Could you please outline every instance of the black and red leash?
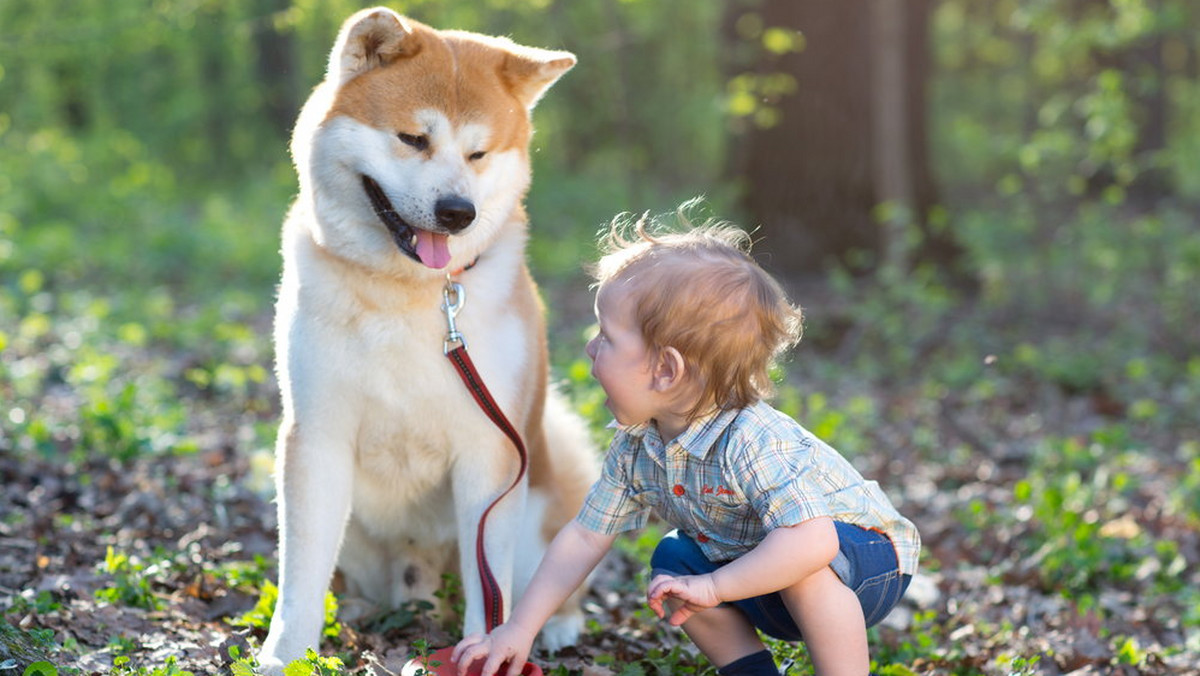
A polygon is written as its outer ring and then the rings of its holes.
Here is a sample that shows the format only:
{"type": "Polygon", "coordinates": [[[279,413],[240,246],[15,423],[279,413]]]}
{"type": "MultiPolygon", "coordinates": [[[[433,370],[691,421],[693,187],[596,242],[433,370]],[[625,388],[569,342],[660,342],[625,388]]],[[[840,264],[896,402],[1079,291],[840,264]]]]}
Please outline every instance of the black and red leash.
{"type": "MultiPolygon", "coordinates": [[[[504,602],[502,590],[491,569],[485,553],[485,527],[487,519],[493,508],[519,485],[527,470],[528,454],[520,435],[505,415],[485,385],[468,353],[465,339],[456,327],[456,316],[465,304],[465,288],[447,276],[441,308],[445,314],[448,330],[443,347],[444,354],[454,366],[456,371],[481,410],[513,443],[519,455],[519,471],[510,485],[490,503],[481,515],[476,534],[476,556],[483,595],[486,631],[490,633],[503,622],[504,602]]],[[[453,647],[445,647],[426,656],[412,660],[402,669],[402,676],[410,674],[457,674],[457,666],[450,659],[453,647]]],[[[523,676],[542,676],[543,672],[534,664],[527,662],[521,672],[523,676]]],[[[477,673],[482,662],[477,661],[472,666],[471,674],[477,673]]]]}
{"type": "Polygon", "coordinates": [[[443,310],[447,316],[448,332],[443,347],[445,355],[451,360],[458,374],[482,411],[514,443],[520,459],[519,471],[511,484],[484,510],[477,529],[476,554],[484,596],[486,630],[490,632],[502,623],[504,611],[502,591],[492,572],[484,550],[484,538],[486,521],[492,509],[518,485],[526,473],[528,462],[528,454],[520,435],[505,415],[484,384],[467,351],[465,339],[456,327],[455,318],[465,302],[465,289],[461,284],[448,279],[443,291],[443,310]]]}

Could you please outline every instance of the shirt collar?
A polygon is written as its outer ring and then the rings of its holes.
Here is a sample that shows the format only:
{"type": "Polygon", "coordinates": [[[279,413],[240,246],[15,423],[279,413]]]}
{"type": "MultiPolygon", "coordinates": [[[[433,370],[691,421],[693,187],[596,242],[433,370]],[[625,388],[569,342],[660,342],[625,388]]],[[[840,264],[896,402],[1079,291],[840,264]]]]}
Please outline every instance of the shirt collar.
{"type": "Polygon", "coordinates": [[[672,446],[678,446],[692,456],[698,459],[704,458],[715,445],[719,438],[738,416],[740,409],[725,409],[706,414],[694,420],[684,432],[673,442],[672,446]]]}
{"type": "MultiPolygon", "coordinates": [[[[715,444],[720,435],[731,425],[741,409],[714,410],[697,418],[664,450],[673,453],[683,451],[699,459],[705,457],[715,444]]],[[[623,427],[614,421],[608,427],[617,429],[631,437],[641,439],[647,450],[662,450],[663,443],[656,427],[648,422],[623,427]]]]}

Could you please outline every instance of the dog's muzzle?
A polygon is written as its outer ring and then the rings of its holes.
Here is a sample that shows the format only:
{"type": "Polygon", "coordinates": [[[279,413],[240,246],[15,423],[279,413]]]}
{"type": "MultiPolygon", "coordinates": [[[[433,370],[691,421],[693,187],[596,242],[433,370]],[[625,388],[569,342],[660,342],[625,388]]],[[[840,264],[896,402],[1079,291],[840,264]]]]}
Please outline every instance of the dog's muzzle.
{"type": "Polygon", "coordinates": [[[434,214],[438,227],[437,231],[421,229],[407,223],[398,213],[377,182],[368,176],[362,174],[362,183],[365,191],[377,216],[387,229],[399,249],[412,259],[434,269],[443,269],[451,258],[448,241],[450,235],[457,234],[469,227],[477,216],[474,204],[465,198],[454,196],[438,199],[434,206],[434,214]]]}
{"type": "Polygon", "coordinates": [[[401,218],[376,181],[366,175],[362,175],[362,184],[367,195],[377,216],[387,229],[393,240],[401,251],[414,260],[420,262],[416,249],[416,230],[401,218]]]}

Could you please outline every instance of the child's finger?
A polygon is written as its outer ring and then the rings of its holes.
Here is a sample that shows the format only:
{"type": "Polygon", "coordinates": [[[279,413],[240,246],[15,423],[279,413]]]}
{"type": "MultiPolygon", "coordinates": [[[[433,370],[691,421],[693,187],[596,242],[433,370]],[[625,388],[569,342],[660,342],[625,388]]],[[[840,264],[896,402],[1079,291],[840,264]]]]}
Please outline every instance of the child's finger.
{"type": "Polygon", "coordinates": [[[650,583],[651,587],[660,582],[666,580],[674,579],[674,576],[663,573],[659,573],[653,577],[650,583]]]}
{"type": "Polygon", "coordinates": [[[489,654],[481,671],[481,676],[494,676],[503,665],[506,658],[504,653],[508,651],[497,651],[493,650],[489,654]]]}
{"type": "Polygon", "coordinates": [[[652,584],[647,594],[647,598],[648,604],[660,620],[664,617],[663,602],[665,598],[673,593],[673,580],[669,578],[664,578],[652,584]]]}
{"type": "Polygon", "coordinates": [[[456,645],[452,651],[451,656],[452,661],[457,662],[461,662],[463,656],[469,648],[473,647],[479,643],[483,638],[482,634],[475,633],[465,637],[456,645]]]}
{"type": "Polygon", "coordinates": [[[525,665],[527,654],[515,653],[509,663],[509,667],[507,671],[507,676],[520,676],[525,665]]]}
{"type": "Polygon", "coordinates": [[[666,576],[661,576],[652,581],[648,589],[648,596],[653,597],[661,598],[666,595],[675,593],[681,586],[677,578],[666,576]]]}
{"type": "Polygon", "coordinates": [[[461,655],[454,657],[452,652],[452,661],[457,664],[457,671],[460,676],[465,676],[469,671],[471,664],[484,655],[477,653],[480,644],[476,643],[463,650],[461,655]]]}
{"type": "Polygon", "coordinates": [[[649,596],[647,600],[649,606],[659,619],[663,618],[664,613],[662,605],[662,596],[649,596]]]}
{"type": "Polygon", "coordinates": [[[679,606],[667,621],[673,626],[680,626],[689,619],[695,612],[690,605],[685,603],[679,606]]]}

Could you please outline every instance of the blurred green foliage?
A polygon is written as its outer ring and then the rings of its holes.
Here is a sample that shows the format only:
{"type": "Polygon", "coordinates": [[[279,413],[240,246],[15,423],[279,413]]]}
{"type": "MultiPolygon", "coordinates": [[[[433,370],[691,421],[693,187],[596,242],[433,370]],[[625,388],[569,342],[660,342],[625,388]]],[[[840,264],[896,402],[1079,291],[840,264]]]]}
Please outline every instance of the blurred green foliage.
{"type": "MultiPolygon", "coordinates": [[[[277,227],[295,187],[286,151],[286,135],[305,93],[320,80],[340,22],[365,3],[261,0],[246,2],[210,0],[95,2],[55,0],[41,3],[0,2],[0,186],[0,271],[34,268],[51,272],[55,285],[170,285],[180,293],[204,295],[214,286],[266,288],[278,274],[277,227]]],[[[497,0],[485,3],[447,3],[426,1],[406,2],[401,10],[428,23],[510,35],[521,42],[576,51],[581,64],[539,105],[533,154],[537,176],[559,176],[558,184],[536,188],[530,199],[537,231],[536,252],[548,268],[566,268],[588,254],[588,235],[615,211],[668,205],[695,192],[716,191],[724,144],[719,46],[716,40],[675,40],[672,49],[661,50],[661,28],[668,25],[682,34],[713,35],[720,17],[720,3],[560,3],[497,0]]]]}

